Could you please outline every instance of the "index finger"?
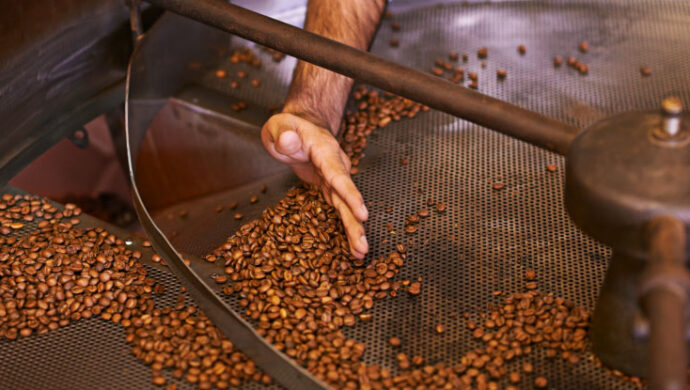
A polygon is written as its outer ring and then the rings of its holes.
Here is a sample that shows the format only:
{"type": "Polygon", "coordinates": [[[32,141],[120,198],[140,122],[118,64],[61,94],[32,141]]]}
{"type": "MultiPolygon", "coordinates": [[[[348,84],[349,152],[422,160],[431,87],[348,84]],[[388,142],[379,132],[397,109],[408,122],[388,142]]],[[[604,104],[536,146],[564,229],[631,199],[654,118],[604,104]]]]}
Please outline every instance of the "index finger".
{"type": "Polygon", "coordinates": [[[363,197],[353,182],[347,169],[340,156],[341,151],[339,147],[315,145],[310,150],[312,161],[319,171],[326,182],[338,195],[345,202],[356,218],[360,221],[364,221],[368,219],[368,211],[364,203],[363,197]]]}

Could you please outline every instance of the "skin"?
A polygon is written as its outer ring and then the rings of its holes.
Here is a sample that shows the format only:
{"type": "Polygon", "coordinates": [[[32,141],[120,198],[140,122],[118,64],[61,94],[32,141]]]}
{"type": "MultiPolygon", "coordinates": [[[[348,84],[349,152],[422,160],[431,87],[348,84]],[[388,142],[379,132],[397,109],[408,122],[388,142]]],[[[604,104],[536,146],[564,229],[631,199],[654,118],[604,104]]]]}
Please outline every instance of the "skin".
{"type": "MultiPolygon", "coordinates": [[[[262,141],[268,152],[279,161],[289,165],[304,182],[320,188],[326,200],[338,211],[346,231],[352,255],[362,259],[369,249],[363,225],[369,215],[361,194],[350,177],[351,162],[335,138],[340,127],[344,108],[353,83],[352,79],[305,62],[299,61],[295,69],[291,86],[282,112],[271,117],[262,127],[262,141]]],[[[367,50],[381,18],[385,5],[385,0],[309,0],[305,24],[307,30],[362,50],[367,50]]]]}

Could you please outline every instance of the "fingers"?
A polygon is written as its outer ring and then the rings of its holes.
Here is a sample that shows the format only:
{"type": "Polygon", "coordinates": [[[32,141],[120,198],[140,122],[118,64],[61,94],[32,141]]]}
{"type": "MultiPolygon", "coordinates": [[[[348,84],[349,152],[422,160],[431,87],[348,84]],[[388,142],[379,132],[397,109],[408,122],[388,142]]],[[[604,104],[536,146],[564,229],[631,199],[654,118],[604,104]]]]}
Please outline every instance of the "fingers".
{"type": "Polygon", "coordinates": [[[310,153],[312,161],[321,174],[325,181],[334,191],[348,206],[356,218],[360,221],[364,221],[368,219],[368,211],[364,203],[362,195],[356,187],[350,176],[348,166],[341,157],[342,152],[336,142],[335,151],[332,145],[316,145],[310,149],[310,153]]]}
{"type": "Polygon", "coordinates": [[[362,259],[369,249],[363,226],[359,220],[355,218],[347,204],[335,193],[331,193],[331,199],[342,220],[350,246],[352,256],[362,259]]]}

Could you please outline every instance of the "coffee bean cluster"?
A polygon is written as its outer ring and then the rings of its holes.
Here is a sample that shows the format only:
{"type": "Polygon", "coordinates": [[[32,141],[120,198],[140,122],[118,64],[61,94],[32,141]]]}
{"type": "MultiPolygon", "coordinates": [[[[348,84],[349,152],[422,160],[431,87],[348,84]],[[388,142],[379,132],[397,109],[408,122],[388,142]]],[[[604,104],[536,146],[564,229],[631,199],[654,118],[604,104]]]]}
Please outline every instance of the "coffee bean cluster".
{"type": "Polygon", "coordinates": [[[79,210],[71,204],[63,211],[59,211],[47,202],[36,197],[16,195],[4,195],[0,207],[3,211],[3,222],[22,220],[27,221],[29,216],[44,218],[37,225],[39,229],[20,238],[14,236],[0,237],[0,338],[14,339],[18,337],[45,333],[83,318],[98,316],[127,326],[132,316],[152,309],[152,301],[145,298],[158,288],[152,279],[146,277],[146,272],[138,260],[141,256],[140,252],[129,250],[123,241],[101,228],[83,229],[75,227],[80,221],[72,216],[79,210]],[[12,214],[16,208],[23,209],[17,214],[12,214]]]}
{"type": "Polygon", "coordinates": [[[26,225],[36,221],[39,228],[45,228],[55,221],[59,221],[63,219],[69,219],[69,223],[76,224],[80,221],[76,218],[83,211],[74,204],[66,204],[64,210],[60,210],[44,198],[34,195],[27,194],[23,195],[19,194],[11,194],[7,193],[0,196],[0,234],[5,235],[9,235],[13,232],[22,229],[26,225]]]}
{"type": "MultiPolygon", "coordinates": [[[[140,360],[151,366],[153,384],[160,386],[166,385],[167,381],[162,374],[163,369],[172,369],[172,377],[195,384],[201,389],[225,389],[241,386],[244,381],[253,381],[264,384],[272,384],[271,378],[257,370],[253,362],[249,361],[244,354],[235,349],[233,344],[212,323],[203,313],[184,303],[184,295],[180,294],[176,306],[152,310],[132,318],[131,325],[127,327],[126,341],[132,344],[131,352],[140,360]]],[[[168,385],[169,390],[177,387],[174,383],[168,385]]]]}
{"type": "Polygon", "coordinates": [[[382,93],[376,90],[371,90],[363,85],[358,85],[353,93],[353,97],[356,110],[347,112],[343,121],[340,134],[342,134],[340,144],[345,153],[350,157],[352,164],[352,173],[357,174],[358,166],[367,143],[367,138],[375,129],[385,127],[393,121],[397,121],[404,118],[413,118],[421,111],[428,111],[428,107],[410,100],[386,92],[382,93]]]}
{"type": "Polygon", "coordinates": [[[298,187],[290,190],[276,206],[266,209],[261,218],[246,224],[220,248],[205,257],[208,262],[224,261],[227,284],[223,290],[225,294],[237,294],[246,316],[256,322],[259,332],[277,348],[319,377],[337,388],[359,388],[361,359],[365,349],[364,344],[346,338],[341,331],[342,327],[352,327],[359,321],[369,321],[372,315],[368,312],[374,305],[375,300],[397,296],[410,282],[393,280],[405,259],[405,253],[393,252],[387,256],[367,262],[351,257],[346,236],[335,209],[328,205],[317,190],[298,187]]]}

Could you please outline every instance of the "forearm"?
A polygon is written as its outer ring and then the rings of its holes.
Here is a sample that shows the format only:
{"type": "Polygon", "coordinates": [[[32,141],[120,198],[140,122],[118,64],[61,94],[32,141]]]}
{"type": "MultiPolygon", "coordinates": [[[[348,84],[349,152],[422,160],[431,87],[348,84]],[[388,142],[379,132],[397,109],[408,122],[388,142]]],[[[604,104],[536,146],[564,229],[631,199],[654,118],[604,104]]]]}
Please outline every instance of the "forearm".
{"type": "MultiPolygon", "coordinates": [[[[294,73],[293,79],[283,111],[301,115],[321,126],[327,127],[334,134],[338,131],[344,107],[353,83],[352,79],[299,60],[294,73]]],[[[306,30],[366,51],[375,32],[385,6],[385,0],[309,0],[305,24],[306,30]]]]}

